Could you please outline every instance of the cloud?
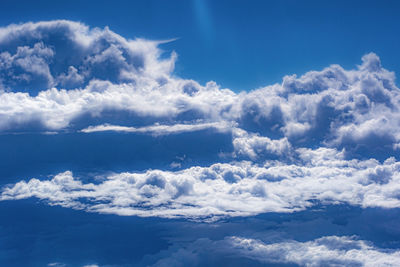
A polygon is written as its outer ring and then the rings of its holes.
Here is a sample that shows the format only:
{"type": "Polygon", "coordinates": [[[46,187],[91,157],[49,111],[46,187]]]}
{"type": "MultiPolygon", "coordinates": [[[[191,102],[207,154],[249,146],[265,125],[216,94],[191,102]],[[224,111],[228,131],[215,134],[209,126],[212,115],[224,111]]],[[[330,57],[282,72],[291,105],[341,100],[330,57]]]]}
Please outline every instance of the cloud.
{"type": "Polygon", "coordinates": [[[400,259],[400,251],[396,250],[379,250],[367,242],[362,240],[357,240],[351,237],[344,236],[340,237],[336,236],[329,236],[306,242],[289,241],[278,243],[267,244],[257,240],[238,237],[229,238],[228,241],[235,251],[244,256],[266,263],[276,262],[279,263],[294,263],[303,266],[369,266],[396,266],[400,259]]]}
{"type": "Polygon", "coordinates": [[[212,122],[213,113],[218,111],[211,109],[218,102],[221,107],[223,101],[231,102],[229,95],[223,95],[222,91],[215,89],[212,84],[206,90],[212,90],[213,92],[198,93],[194,98],[180,92],[187,82],[178,81],[172,85],[165,85],[155,90],[148,86],[144,85],[139,89],[127,84],[114,85],[107,81],[96,81],[91,83],[84,90],[62,90],[52,89],[40,92],[37,97],[32,97],[25,93],[4,93],[0,95],[0,102],[1,106],[0,115],[1,120],[0,129],[6,130],[15,128],[36,120],[46,128],[54,130],[65,128],[75,119],[87,114],[94,118],[103,116],[108,111],[113,111],[133,113],[140,117],[157,117],[161,120],[170,120],[179,116],[190,115],[192,111],[201,114],[194,118],[183,118],[187,121],[207,118],[209,122],[212,122]],[[203,104],[205,97],[210,101],[203,104]]]}
{"type": "Polygon", "coordinates": [[[217,163],[207,167],[192,167],[178,171],[149,170],[141,173],[122,173],[110,175],[97,183],[85,183],[69,171],[56,175],[50,180],[39,180],[34,178],[28,181],[22,181],[3,189],[0,200],[13,200],[34,197],[41,199],[50,204],[93,212],[126,215],[171,217],[181,217],[206,220],[229,216],[248,216],[268,212],[291,212],[303,210],[314,205],[316,201],[323,204],[338,204],[343,203],[365,207],[400,208],[400,186],[399,163],[392,158],[380,163],[375,160],[345,160],[342,152],[324,148],[315,150],[303,149],[299,151],[302,161],[297,164],[288,164],[278,161],[268,161],[262,167],[245,161],[233,163],[217,163]]]}
{"type": "Polygon", "coordinates": [[[63,263],[55,262],[47,264],[47,266],[52,267],[66,267],[67,265],[63,263]]]}
{"type": "Polygon", "coordinates": [[[1,52],[0,57],[1,74],[2,87],[19,87],[23,85],[35,87],[43,83],[48,88],[53,84],[53,80],[48,63],[49,59],[54,56],[54,50],[44,46],[43,42],[38,42],[31,47],[27,46],[19,46],[15,54],[11,54],[8,52],[1,52]]]}
{"type": "Polygon", "coordinates": [[[175,58],[174,52],[169,59],[162,60],[158,59],[161,53],[157,46],[158,42],[147,41],[139,39],[133,40],[128,40],[114,33],[107,28],[101,29],[96,28],[92,29],[80,23],[63,20],[12,25],[0,29],[0,49],[5,52],[0,53],[0,76],[4,88],[13,91],[21,91],[36,92],[56,86],[63,88],[74,88],[85,87],[92,79],[107,80],[115,83],[122,82],[136,82],[136,76],[147,77],[154,79],[161,79],[172,71],[175,58]]]}
{"type": "MultiPolygon", "coordinates": [[[[88,135],[106,131],[143,134],[155,138],[161,136],[176,136],[176,141],[168,145],[163,151],[187,147],[200,150],[199,146],[189,144],[188,139],[180,138],[182,133],[195,132],[199,135],[207,135],[209,129],[227,133],[223,138],[231,143],[230,149],[215,149],[215,142],[203,142],[201,151],[212,151],[215,155],[207,155],[208,161],[198,166],[196,159],[189,159],[183,169],[175,172],[153,169],[114,174],[99,183],[85,183],[69,171],[57,174],[50,180],[32,179],[28,182],[22,181],[2,190],[2,200],[37,197],[51,204],[98,212],[125,215],[204,218],[204,217],[250,215],[271,211],[290,212],[307,208],[315,201],[332,204],[344,202],[365,207],[380,207],[393,208],[399,206],[398,185],[398,168],[400,136],[399,88],[395,84],[395,74],[382,67],[379,57],[372,53],[362,56],[362,64],[351,70],[346,70],[336,64],[319,71],[311,71],[301,76],[285,76],[281,84],[276,84],[248,92],[234,92],[228,89],[222,89],[213,81],[201,85],[195,81],[176,77],[172,72],[177,55],[164,56],[158,42],[139,39],[129,40],[107,29],[90,28],[80,23],[61,20],[7,26],[0,29],[0,80],[2,84],[0,95],[0,131],[5,134],[28,131],[83,133],[88,135]]],[[[181,168],[182,164],[173,160],[186,155],[165,154],[146,148],[146,159],[159,158],[159,154],[174,157],[164,162],[173,168],[181,168]]],[[[140,141],[138,135],[131,134],[130,138],[140,141]]]]}
{"type": "Polygon", "coordinates": [[[295,264],[301,266],[384,266],[396,266],[400,258],[400,250],[380,249],[375,247],[367,241],[360,240],[353,236],[326,236],[309,241],[301,242],[294,240],[286,240],[274,243],[268,242],[264,242],[260,240],[235,236],[229,236],[222,240],[218,240],[214,241],[206,238],[199,239],[189,244],[176,247],[172,247],[167,251],[160,252],[158,256],[162,258],[157,260],[157,255],[153,256],[156,262],[150,266],[185,266],[189,264],[193,266],[215,265],[218,264],[218,259],[224,262],[256,266],[260,263],[265,264],[295,264]],[[246,258],[252,261],[245,262],[246,258]]]}
{"type": "MultiPolygon", "coordinates": [[[[395,73],[385,70],[376,54],[370,53],[363,56],[359,65],[347,70],[338,65],[331,65],[321,70],[308,72],[302,76],[290,75],[283,77],[282,82],[247,92],[236,92],[222,88],[213,80],[205,84],[175,76],[174,70],[177,53],[164,54],[161,41],[125,38],[108,29],[91,28],[81,23],[63,20],[8,25],[0,30],[0,139],[5,148],[1,155],[3,184],[0,193],[0,201],[35,198],[46,204],[97,213],[147,217],[179,218],[210,222],[225,218],[272,213],[314,212],[313,207],[348,205],[355,209],[379,208],[397,210],[400,206],[400,92],[395,83],[395,73]],[[16,176],[29,179],[15,181],[16,176]]],[[[171,246],[169,250],[155,257],[155,266],[202,265],[215,254],[224,255],[242,265],[255,261],[261,263],[291,263],[306,266],[337,265],[394,266],[400,259],[399,251],[380,249],[368,242],[349,236],[334,236],[336,227],[329,234],[311,233],[311,240],[285,236],[289,227],[293,231],[307,215],[291,216],[286,221],[295,221],[288,227],[279,222],[282,232],[255,233],[247,238],[238,236],[252,231],[232,231],[226,239],[199,239],[183,246],[171,246]],[[280,236],[280,240],[269,241],[263,234],[280,236]]],[[[348,230],[335,210],[331,224],[348,230]]],[[[322,225],[327,222],[318,218],[305,226],[322,225]]],[[[385,231],[393,238],[393,223],[385,231]]],[[[366,240],[376,233],[370,228],[366,240]]],[[[63,265],[53,261],[49,266],[63,265]]],[[[266,228],[263,220],[259,228],[266,228]]]]}
{"type": "Polygon", "coordinates": [[[112,124],[124,127],[149,127],[153,124],[168,125],[214,123],[230,124],[250,133],[250,140],[237,139],[236,144],[247,144],[246,153],[253,159],[260,156],[254,154],[261,142],[272,142],[277,146],[314,148],[320,146],[340,149],[345,148],[348,157],[374,157],[383,160],[391,156],[398,156],[400,113],[397,107],[400,102],[399,88],[395,84],[395,75],[382,67],[379,57],[372,53],[362,56],[362,64],[351,70],[346,70],[336,64],[319,71],[311,71],[299,77],[293,75],[284,77],[282,83],[273,85],[247,92],[235,93],[228,89],[221,89],[214,81],[202,86],[195,81],[182,79],[172,74],[176,56],[174,52],[168,57],[162,56],[161,42],[138,39],[129,40],[107,29],[90,28],[82,23],[60,20],[7,26],[0,29],[0,80],[3,91],[0,95],[0,131],[10,132],[35,129],[45,131],[80,130],[95,125],[112,124]],[[129,118],[121,125],[117,120],[123,116],[129,118]],[[254,149],[249,147],[250,143],[254,145],[254,149]]]}
{"type": "Polygon", "coordinates": [[[240,158],[244,157],[253,161],[261,160],[270,159],[275,157],[284,160],[291,160],[294,152],[293,148],[287,138],[283,138],[274,140],[268,137],[253,133],[247,132],[241,129],[235,128],[233,131],[233,137],[232,141],[234,149],[234,155],[240,158]]]}
{"type": "Polygon", "coordinates": [[[107,124],[95,126],[90,126],[87,128],[81,130],[82,132],[87,133],[99,132],[108,131],[125,132],[132,133],[149,133],[155,136],[173,134],[203,130],[208,129],[215,129],[222,132],[226,132],[231,130],[232,126],[231,126],[226,123],[222,122],[219,123],[216,122],[212,123],[185,124],[165,125],[155,125],[137,128],[133,127],[128,127],[115,125],[111,125],[107,124]]]}

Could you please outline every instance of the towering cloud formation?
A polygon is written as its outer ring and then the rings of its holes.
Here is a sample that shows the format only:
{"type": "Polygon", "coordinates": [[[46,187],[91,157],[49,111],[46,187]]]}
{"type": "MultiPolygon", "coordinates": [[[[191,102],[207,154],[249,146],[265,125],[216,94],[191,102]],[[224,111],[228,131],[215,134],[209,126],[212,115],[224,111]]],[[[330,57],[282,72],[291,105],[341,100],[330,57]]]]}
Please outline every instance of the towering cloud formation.
{"type": "Polygon", "coordinates": [[[107,29],[102,30],[98,29],[90,29],[83,24],[67,21],[53,21],[51,22],[30,23],[19,25],[11,25],[0,30],[1,68],[2,85],[4,89],[14,91],[26,91],[33,94],[39,91],[55,87],[71,89],[84,87],[92,80],[106,80],[114,83],[127,82],[135,82],[138,78],[142,79],[146,77],[156,80],[169,75],[173,68],[175,55],[163,61],[158,59],[160,52],[157,48],[157,42],[141,40],[129,41],[107,29]]]}

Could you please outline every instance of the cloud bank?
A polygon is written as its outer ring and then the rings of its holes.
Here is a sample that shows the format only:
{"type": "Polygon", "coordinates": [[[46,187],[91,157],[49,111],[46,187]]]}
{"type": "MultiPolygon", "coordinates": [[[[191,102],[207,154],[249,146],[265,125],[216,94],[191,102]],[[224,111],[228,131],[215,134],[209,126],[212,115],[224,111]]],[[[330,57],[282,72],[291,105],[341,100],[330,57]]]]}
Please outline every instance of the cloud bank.
{"type": "Polygon", "coordinates": [[[400,140],[399,131],[399,90],[395,84],[395,75],[383,68],[377,55],[371,53],[362,57],[362,64],[351,70],[345,70],[336,64],[319,71],[312,71],[300,76],[284,76],[282,83],[247,92],[235,93],[228,89],[222,89],[212,81],[203,86],[191,80],[180,79],[172,74],[176,54],[165,57],[158,43],[141,39],[129,40],[107,29],[90,28],[83,24],[69,21],[52,21],[13,25],[0,29],[0,47],[2,51],[0,58],[0,77],[2,92],[0,96],[0,131],[28,130],[32,128],[55,131],[77,128],[79,119],[85,118],[82,129],[95,126],[90,122],[115,124],[121,114],[132,118],[125,127],[150,126],[155,123],[164,124],[225,123],[238,125],[240,129],[274,139],[287,138],[292,145],[304,147],[324,146],[341,149],[345,148],[348,153],[384,157],[398,153],[400,140]],[[109,121],[102,121],[106,116],[109,121]]]}
{"type": "MultiPolygon", "coordinates": [[[[228,236],[221,240],[211,240],[207,238],[198,239],[185,245],[177,246],[172,246],[168,249],[153,255],[146,255],[145,261],[136,266],[151,266],[155,267],[172,266],[207,266],[221,264],[247,264],[250,266],[259,266],[259,264],[296,264],[296,266],[305,266],[309,267],[318,266],[397,266],[400,259],[400,251],[391,249],[380,249],[375,247],[367,241],[358,239],[354,236],[326,236],[313,240],[302,242],[294,240],[287,240],[274,243],[264,242],[260,240],[235,236],[228,236]]],[[[46,266],[68,266],[66,264],[56,262],[50,263],[46,266]]],[[[95,267],[100,265],[94,264],[83,266],[86,267],[95,267]]]]}
{"type": "Polygon", "coordinates": [[[232,247],[236,251],[246,257],[266,263],[294,263],[303,266],[383,266],[396,266],[400,258],[400,252],[392,250],[380,250],[372,246],[365,241],[361,240],[357,240],[351,237],[344,236],[340,237],[336,236],[329,236],[306,242],[290,241],[268,244],[258,240],[235,237],[228,238],[227,241],[232,247]]]}
{"type": "Polygon", "coordinates": [[[316,151],[308,150],[301,150],[302,164],[285,164],[271,161],[262,166],[255,165],[249,162],[227,163],[217,163],[207,167],[193,167],[179,171],[148,170],[142,173],[122,173],[110,175],[96,183],[84,183],[69,171],[56,175],[50,180],[31,179],[27,182],[22,181],[3,190],[0,200],[9,200],[35,197],[43,200],[52,205],[57,205],[94,212],[107,213],[122,215],[157,216],[170,218],[179,217],[198,219],[216,219],[221,216],[248,216],[268,212],[292,212],[306,209],[316,203],[331,204],[338,204],[342,203],[367,207],[400,208],[400,164],[392,158],[381,164],[376,160],[345,160],[341,154],[329,149],[320,149],[316,151]]]}
{"type": "Polygon", "coordinates": [[[397,266],[400,259],[400,252],[395,250],[376,248],[367,241],[359,240],[352,236],[326,236],[312,240],[301,242],[294,240],[286,240],[274,243],[264,242],[260,240],[235,236],[229,236],[222,240],[213,241],[207,238],[199,239],[185,246],[173,248],[158,254],[163,257],[150,266],[185,266],[189,264],[193,266],[218,265],[218,255],[224,259],[220,264],[228,263],[256,266],[263,264],[280,266],[286,264],[311,267],[316,266],[397,266]],[[247,263],[243,258],[250,260],[247,263]]]}
{"type": "MultiPolygon", "coordinates": [[[[145,216],[204,218],[253,215],[265,212],[292,212],[312,206],[315,201],[328,204],[347,203],[364,207],[396,208],[400,206],[399,183],[400,113],[398,108],[400,101],[399,89],[395,83],[395,74],[382,67],[379,57],[373,53],[363,56],[361,64],[350,71],[335,64],[320,71],[311,71],[299,77],[293,75],[284,77],[282,83],[240,93],[222,88],[212,81],[204,85],[177,77],[172,73],[177,54],[164,55],[159,42],[137,39],[127,39],[107,29],[90,28],[82,23],[61,20],[7,26],[0,29],[0,133],[7,134],[30,132],[83,133],[90,135],[101,132],[109,132],[150,135],[156,143],[159,136],[196,132],[212,137],[206,129],[227,133],[222,137],[232,144],[232,151],[220,151],[217,156],[220,160],[199,167],[194,159],[192,165],[176,171],[152,169],[142,172],[123,172],[103,175],[106,179],[91,182],[73,175],[71,171],[60,172],[49,180],[32,179],[3,187],[0,200],[8,200],[36,197],[50,204],[95,212],[145,216]]],[[[174,145],[185,146],[186,138],[176,138],[174,145]]]]}

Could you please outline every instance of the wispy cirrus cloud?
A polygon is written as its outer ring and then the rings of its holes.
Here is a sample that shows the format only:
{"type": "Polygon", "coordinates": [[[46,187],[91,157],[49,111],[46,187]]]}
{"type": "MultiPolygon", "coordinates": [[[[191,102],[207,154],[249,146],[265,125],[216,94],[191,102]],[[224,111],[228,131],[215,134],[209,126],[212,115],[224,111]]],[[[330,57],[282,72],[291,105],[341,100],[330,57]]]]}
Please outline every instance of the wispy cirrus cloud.
{"type": "Polygon", "coordinates": [[[95,126],[90,126],[86,128],[81,130],[81,132],[88,133],[108,131],[122,132],[133,133],[147,133],[151,134],[155,136],[173,134],[177,134],[187,132],[197,131],[207,129],[215,129],[222,132],[230,131],[232,128],[232,126],[225,122],[214,122],[210,123],[185,124],[163,125],[158,124],[144,127],[130,127],[114,125],[106,124],[95,126]]]}

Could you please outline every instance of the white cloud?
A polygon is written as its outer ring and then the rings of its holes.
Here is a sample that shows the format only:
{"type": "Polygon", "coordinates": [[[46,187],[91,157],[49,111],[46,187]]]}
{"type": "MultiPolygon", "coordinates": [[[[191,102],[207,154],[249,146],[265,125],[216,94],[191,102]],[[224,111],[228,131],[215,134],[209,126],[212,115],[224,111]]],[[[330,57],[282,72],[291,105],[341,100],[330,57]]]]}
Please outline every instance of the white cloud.
{"type": "MultiPolygon", "coordinates": [[[[158,124],[196,124],[199,119],[203,123],[221,123],[236,124],[243,130],[253,133],[247,139],[241,138],[234,139],[234,145],[242,147],[240,151],[255,160],[260,146],[276,151],[289,147],[311,147],[326,146],[340,149],[344,147],[348,153],[365,153],[370,157],[378,150],[387,157],[395,153],[400,142],[400,113],[397,107],[400,103],[400,92],[395,83],[395,74],[382,68],[379,58],[373,53],[365,55],[360,66],[352,70],[345,70],[336,64],[319,71],[311,71],[300,77],[284,76],[282,83],[247,92],[235,93],[227,89],[221,89],[212,81],[203,86],[191,80],[185,80],[171,75],[177,55],[173,52],[169,58],[161,59],[161,51],[158,47],[160,42],[149,41],[141,39],[129,40],[107,29],[90,28],[80,23],[61,20],[7,26],[0,29],[0,48],[5,48],[0,57],[0,73],[3,91],[0,95],[0,131],[10,131],[35,125],[51,131],[74,127],[74,121],[85,115],[100,119],[109,111],[147,118],[152,117],[158,124]]],[[[83,128],[93,125],[89,119],[83,128]]],[[[121,125],[121,127],[138,127],[135,125],[121,125]]]]}
{"type": "Polygon", "coordinates": [[[367,241],[358,239],[354,236],[326,236],[312,240],[302,242],[294,240],[284,240],[276,242],[265,241],[237,236],[229,236],[222,240],[211,240],[206,238],[202,238],[195,241],[178,246],[172,246],[167,250],[153,255],[153,263],[149,266],[202,266],[215,264],[215,258],[220,258],[229,263],[243,264],[250,263],[241,261],[244,257],[262,264],[293,264],[310,267],[317,266],[364,266],[368,267],[379,266],[397,266],[400,259],[400,251],[392,249],[381,249],[374,246],[367,241]]]}
{"type": "MultiPolygon", "coordinates": [[[[177,171],[157,170],[103,174],[95,182],[73,175],[72,171],[62,172],[46,180],[32,179],[5,186],[0,190],[0,202],[35,197],[48,204],[93,212],[122,215],[151,216],[170,218],[180,217],[203,221],[214,220],[222,217],[249,216],[267,212],[293,212],[309,208],[317,202],[331,205],[343,203],[363,207],[400,208],[400,92],[395,83],[395,74],[382,67],[379,57],[373,53],[362,56],[362,64],[348,71],[335,64],[320,71],[311,71],[299,77],[292,75],[285,76],[281,83],[247,92],[234,92],[228,89],[222,89],[213,81],[202,85],[192,80],[181,79],[173,74],[176,52],[164,57],[159,42],[140,39],[127,39],[107,29],[90,28],[82,23],[61,20],[7,26],[0,29],[0,132],[9,132],[38,127],[49,135],[65,130],[87,133],[109,131],[163,136],[210,129],[225,133],[224,138],[231,138],[232,150],[218,154],[224,163],[208,162],[208,166],[195,166],[196,159],[185,159],[186,155],[173,156],[170,168],[186,168],[177,171]],[[122,123],[117,119],[124,116],[129,118],[122,123]]],[[[350,237],[329,236],[305,242],[292,240],[275,243],[240,237],[232,237],[218,241],[199,241],[200,248],[223,249],[228,252],[262,262],[293,263],[305,266],[337,265],[394,266],[400,261],[400,252],[378,249],[367,242],[350,237]]],[[[156,265],[165,266],[178,265],[182,259],[190,263],[201,262],[195,242],[191,248],[178,250],[172,257],[160,260],[156,265]]],[[[55,262],[48,266],[63,266],[55,262]]],[[[189,142],[183,138],[175,142],[189,142]]]]}
{"type": "Polygon", "coordinates": [[[236,237],[232,237],[227,240],[234,250],[241,255],[264,263],[294,263],[303,266],[367,266],[398,266],[400,259],[400,251],[396,250],[381,250],[362,240],[358,240],[353,237],[341,236],[343,237],[333,236],[329,236],[305,242],[290,241],[268,244],[258,240],[236,237]]]}
{"type": "Polygon", "coordinates": [[[155,136],[173,134],[181,133],[186,132],[198,131],[208,129],[214,129],[218,131],[225,132],[232,130],[232,125],[230,125],[225,122],[212,122],[210,123],[184,124],[164,125],[159,124],[143,127],[130,127],[114,125],[105,124],[96,126],[90,126],[87,128],[81,130],[81,132],[88,133],[108,131],[124,132],[135,133],[149,133],[155,136]]]}
{"type": "Polygon", "coordinates": [[[204,118],[207,114],[208,121],[217,115],[218,111],[212,108],[214,106],[221,106],[221,108],[232,102],[232,95],[226,94],[212,87],[208,87],[204,90],[211,90],[214,92],[199,93],[195,96],[191,97],[185,94],[180,93],[181,88],[187,84],[183,81],[174,81],[173,84],[166,84],[160,87],[155,90],[149,85],[142,84],[140,89],[129,84],[114,85],[109,82],[101,81],[94,81],[82,90],[62,90],[52,89],[40,92],[36,97],[29,96],[27,93],[4,93],[0,95],[0,129],[9,129],[16,125],[27,123],[35,120],[40,122],[47,128],[54,130],[67,127],[72,120],[80,116],[88,113],[95,117],[100,116],[103,111],[110,110],[116,110],[122,112],[132,112],[144,117],[148,116],[165,117],[173,118],[181,113],[196,109],[204,118]],[[205,98],[209,99],[206,103],[203,99],[205,98]]]}
{"type": "MultiPolygon", "coordinates": [[[[210,163],[209,167],[192,167],[176,172],[150,170],[144,173],[122,173],[111,176],[99,184],[84,184],[70,172],[60,173],[48,181],[32,179],[28,182],[20,182],[2,191],[2,200],[37,197],[53,204],[99,212],[128,215],[172,217],[176,216],[193,217],[250,215],[270,211],[289,212],[311,206],[314,199],[327,203],[344,202],[365,207],[399,207],[399,187],[398,162],[391,160],[381,163],[371,158],[383,159],[399,155],[400,134],[400,92],[395,83],[395,74],[382,68],[379,58],[373,52],[364,56],[361,65],[352,70],[345,70],[336,64],[319,71],[312,71],[300,76],[284,76],[282,83],[247,92],[235,93],[228,89],[221,89],[214,81],[201,85],[192,80],[186,80],[172,75],[176,54],[163,59],[157,42],[139,39],[129,40],[107,29],[90,28],[80,23],[65,21],[52,21],[8,26],[0,29],[0,82],[0,131],[10,131],[26,127],[41,126],[46,133],[65,129],[78,130],[88,133],[102,131],[134,132],[155,135],[175,134],[211,128],[232,134],[232,154],[219,153],[226,160],[249,160],[253,162],[210,163]],[[121,114],[133,117],[126,126],[117,122],[121,114]],[[364,160],[352,160],[353,154],[360,154],[364,160]],[[34,81],[38,82],[38,88],[26,88],[34,81]],[[78,127],[74,122],[86,116],[78,127]],[[112,118],[102,122],[107,114],[112,118]]],[[[171,163],[173,167],[180,167],[179,163],[171,163]]]]}
{"type": "Polygon", "coordinates": [[[259,134],[249,133],[241,129],[235,128],[233,131],[233,139],[232,141],[234,148],[236,156],[243,156],[248,158],[252,160],[262,159],[269,155],[269,156],[274,155],[280,156],[286,159],[290,159],[293,153],[293,149],[290,143],[286,137],[277,140],[273,140],[269,138],[264,136],[260,136],[259,134]]]}
{"type": "Polygon", "coordinates": [[[4,52],[0,53],[0,76],[4,87],[5,78],[12,77],[9,86],[13,86],[17,87],[21,84],[28,84],[31,86],[35,86],[39,83],[43,83],[48,87],[53,86],[53,78],[51,75],[49,65],[49,61],[54,55],[54,51],[47,47],[45,47],[43,43],[39,42],[30,47],[26,46],[19,46],[16,52],[12,55],[8,52],[4,52]]]}
{"type": "Polygon", "coordinates": [[[343,153],[330,149],[323,148],[316,150],[301,149],[302,161],[297,164],[286,164],[276,161],[267,161],[264,166],[258,166],[249,162],[225,163],[217,163],[207,167],[193,167],[175,172],[156,170],[149,170],[143,173],[122,173],[110,175],[98,184],[84,183],[69,171],[56,175],[50,180],[31,179],[27,182],[22,181],[3,189],[0,200],[11,200],[35,197],[44,200],[51,205],[57,205],[94,212],[127,215],[171,217],[182,217],[198,219],[216,218],[220,216],[245,216],[268,212],[291,212],[305,209],[313,205],[314,199],[326,204],[346,203],[366,207],[396,208],[400,207],[400,163],[391,158],[383,163],[373,160],[344,160],[343,153]]]}
{"type": "Polygon", "coordinates": [[[29,83],[20,83],[27,91],[36,91],[50,88],[57,85],[71,87],[69,86],[83,87],[91,80],[95,79],[106,80],[117,83],[122,82],[136,82],[137,78],[163,79],[172,71],[176,56],[173,52],[171,57],[163,60],[159,59],[161,52],[157,47],[158,42],[148,41],[140,39],[132,40],[125,39],[106,28],[102,29],[96,28],[92,29],[80,23],[63,20],[12,25],[0,29],[0,47],[4,52],[0,54],[0,76],[3,81],[3,86],[13,91],[18,91],[18,86],[14,86],[19,82],[19,76],[17,72],[21,72],[21,67],[24,75],[28,74],[27,78],[33,79],[45,75],[46,79],[35,84],[29,83]],[[15,48],[17,48],[16,55],[12,54],[15,48]],[[28,88],[30,86],[39,88],[28,88]]]}

